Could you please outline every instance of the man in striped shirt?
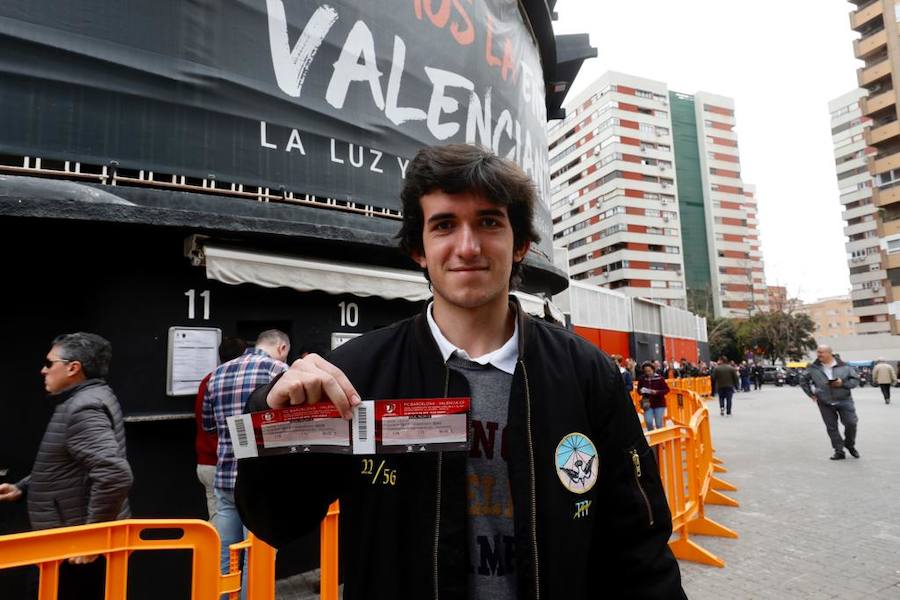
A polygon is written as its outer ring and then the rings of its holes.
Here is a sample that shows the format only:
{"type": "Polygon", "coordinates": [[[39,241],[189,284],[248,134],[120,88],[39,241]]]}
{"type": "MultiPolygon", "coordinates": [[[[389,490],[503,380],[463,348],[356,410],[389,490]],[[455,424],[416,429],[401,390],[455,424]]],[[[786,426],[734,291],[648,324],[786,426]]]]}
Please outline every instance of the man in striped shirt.
{"type": "Polygon", "coordinates": [[[228,546],[244,539],[244,528],[234,503],[234,490],[237,468],[226,420],[230,416],[241,414],[248,397],[257,387],[268,384],[274,377],[287,369],[286,361],[290,348],[290,339],[284,332],[274,329],[260,333],[254,347],[248,349],[240,356],[219,366],[211,375],[202,404],[203,430],[218,433],[217,461],[215,479],[215,492],[217,511],[213,522],[219,534],[222,543],[221,564],[223,573],[227,573],[229,566],[228,546]]]}

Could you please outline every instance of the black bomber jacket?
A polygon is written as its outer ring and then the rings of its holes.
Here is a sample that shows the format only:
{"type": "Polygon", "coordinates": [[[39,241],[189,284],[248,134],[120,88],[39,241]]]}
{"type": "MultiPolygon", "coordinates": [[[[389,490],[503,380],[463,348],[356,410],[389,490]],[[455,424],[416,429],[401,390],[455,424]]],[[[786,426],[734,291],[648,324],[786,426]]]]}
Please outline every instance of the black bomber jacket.
{"type": "MultiPolygon", "coordinates": [[[[568,330],[529,317],[516,305],[519,321],[519,359],[511,388],[506,435],[509,478],[513,500],[518,598],[539,600],[600,598],[661,600],[684,598],[678,565],[668,547],[672,519],[653,457],[618,369],[604,353],[568,330]],[[591,442],[595,455],[588,478],[583,465],[577,475],[590,482],[579,494],[568,489],[558,471],[557,452],[565,443],[585,438],[591,442]]],[[[368,457],[337,455],[288,455],[240,460],[235,495],[242,522],[259,537],[277,548],[316,529],[332,501],[340,499],[341,555],[345,599],[466,600],[469,569],[465,451],[368,457]],[[372,458],[381,471],[393,476],[373,478],[372,458]]],[[[348,342],[334,351],[328,360],[344,371],[363,399],[386,399],[469,396],[466,378],[445,366],[423,313],[348,342]]],[[[267,410],[266,397],[273,383],[257,390],[248,401],[247,411],[267,410]]]]}

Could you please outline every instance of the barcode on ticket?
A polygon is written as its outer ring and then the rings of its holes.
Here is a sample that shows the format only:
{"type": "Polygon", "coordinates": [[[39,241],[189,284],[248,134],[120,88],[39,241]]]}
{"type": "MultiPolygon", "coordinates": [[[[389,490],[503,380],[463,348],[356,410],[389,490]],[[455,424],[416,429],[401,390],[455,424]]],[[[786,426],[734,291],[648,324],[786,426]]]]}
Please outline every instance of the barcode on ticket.
{"type": "Polygon", "coordinates": [[[226,418],[232,443],[235,458],[239,459],[258,456],[258,451],[256,438],[253,427],[252,419],[250,414],[244,414],[226,418]]]}
{"type": "Polygon", "coordinates": [[[375,426],[374,401],[364,401],[354,409],[352,424],[352,429],[354,454],[375,454],[375,439],[374,432],[375,426]]]}

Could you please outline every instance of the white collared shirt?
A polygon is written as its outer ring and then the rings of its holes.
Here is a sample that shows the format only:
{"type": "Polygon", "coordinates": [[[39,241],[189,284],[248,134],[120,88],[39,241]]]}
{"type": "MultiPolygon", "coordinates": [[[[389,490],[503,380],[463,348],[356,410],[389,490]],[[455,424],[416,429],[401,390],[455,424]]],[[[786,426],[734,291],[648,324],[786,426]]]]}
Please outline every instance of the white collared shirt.
{"type": "Polygon", "coordinates": [[[516,319],[512,336],[499,348],[480,357],[474,358],[469,356],[466,351],[454,345],[444,336],[433,317],[433,301],[428,306],[426,313],[428,324],[433,337],[437,344],[445,364],[450,357],[455,353],[461,358],[483,365],[489,364],[510,375],[514,374],[518,357],[518,319],[516,319]]]}

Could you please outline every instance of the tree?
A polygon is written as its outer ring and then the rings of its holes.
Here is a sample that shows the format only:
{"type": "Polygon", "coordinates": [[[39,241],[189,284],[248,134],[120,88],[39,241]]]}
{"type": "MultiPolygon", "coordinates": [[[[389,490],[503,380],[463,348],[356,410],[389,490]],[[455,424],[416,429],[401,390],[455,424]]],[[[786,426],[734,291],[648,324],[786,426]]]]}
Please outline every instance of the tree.
{"type": "Polygon", "coordinates": [[[717,319],[712,318],[707,321],[707,334],[710,350],[710,356],[713,360],[717,360],[722,356],[735,360],[740,360],[741,355],[740,348],[738,344],[737,325],[738,321],[734,319],[723,318],[717,319]]]}
{"type": "Polygon", "coordinates": [[[800,360],[810,350],[817,346],[812,334],[816,326],[807,314],[801,313],[771,312],[769,313],[758,313],[749,319],[741,320],[735,324],[735,335],[737,348],[742,351],[749,350],[775,361],[800,360]]]}

